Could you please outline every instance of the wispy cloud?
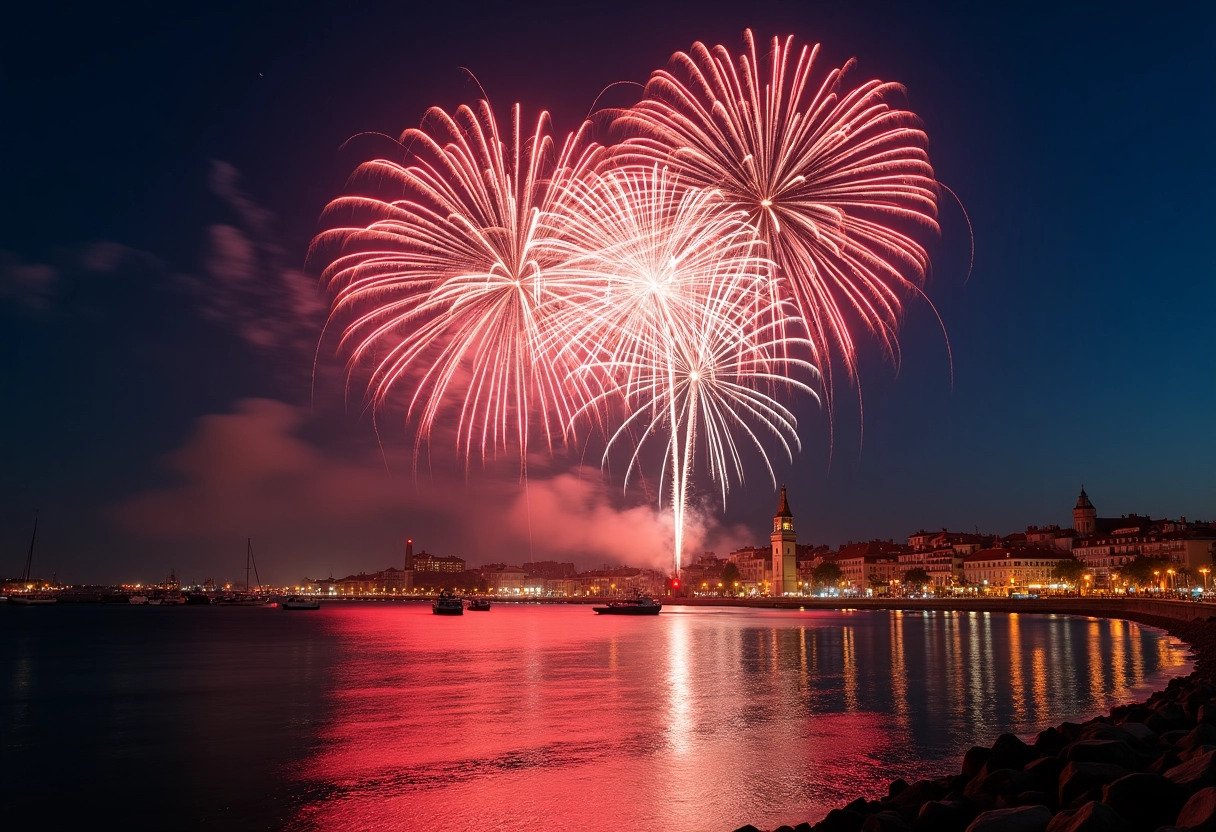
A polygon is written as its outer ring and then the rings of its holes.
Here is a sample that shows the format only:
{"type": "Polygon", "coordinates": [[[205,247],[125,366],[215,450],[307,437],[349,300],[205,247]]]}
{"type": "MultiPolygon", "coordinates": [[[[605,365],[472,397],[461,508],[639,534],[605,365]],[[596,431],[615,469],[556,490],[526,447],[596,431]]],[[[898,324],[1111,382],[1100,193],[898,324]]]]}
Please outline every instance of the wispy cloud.
{"type": "Polygon", "coordinates": [[[232,216],[233,223],[214,223],[206,229],[199,268],[177,277],[178,282],[194,297],[204,318],[230,328],[254,351],[276,357],[276,368],[301,376],[312,371],[311,362],[324,321],[325,307],[315,282],[296,267],[278,239],[274,227],[274,214],[257,203],[241,186],[239,170],[224,161],[212,161],[207,186],[232,216]]]}
{"type": "Polygon", "coordinates": [[[45,310],[49,307],[59,279],[59,269],[44,263],[30,263],[24,261],[12,252],[0,250],[0,301],[7,301],[30,310],[45,310]]]}

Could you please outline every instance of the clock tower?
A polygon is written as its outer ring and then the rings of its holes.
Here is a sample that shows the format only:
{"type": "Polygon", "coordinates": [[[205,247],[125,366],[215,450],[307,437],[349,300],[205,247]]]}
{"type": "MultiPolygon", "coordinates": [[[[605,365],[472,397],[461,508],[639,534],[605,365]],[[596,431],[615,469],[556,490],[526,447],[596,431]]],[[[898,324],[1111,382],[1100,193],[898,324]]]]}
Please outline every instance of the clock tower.
{"type": "Polygon", "coordinates": [[[773,529],[770,537],[772,549],[772,571],[773,581],[771,594],[778,597],[796,594],[798,589],[796,553],[796,535],[793,522],[793,516],[788,505],[786,489],[783,484],[780,491],[780,504],[773,520],[773,529]]]}

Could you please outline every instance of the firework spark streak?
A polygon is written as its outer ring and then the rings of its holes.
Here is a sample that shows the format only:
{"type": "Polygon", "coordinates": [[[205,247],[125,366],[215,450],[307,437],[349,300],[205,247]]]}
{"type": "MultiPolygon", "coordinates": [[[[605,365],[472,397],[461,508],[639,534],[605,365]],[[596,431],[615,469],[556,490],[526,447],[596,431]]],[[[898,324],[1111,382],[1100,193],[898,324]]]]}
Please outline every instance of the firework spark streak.
{"type": "Polygon", "coordinates": [[[332,295],[330,320],[344,322],[340,348],[348,351],[350,370],[367,365],[371,406],[381,408],[398,388],[411,385],[406,418],[417,418],[417,448],[429,439],[439,419],[455,424],[457,446],[467,460],[476,453],[483,459],[514,441],[523,465],[535,420],[552,450],[555,425],[568,423],[580,404],[567,382],[572,370],[558,362],[569,353],[544,349],[543,308],[549,300],[544,277],[553,263],[553,242],[540,222],[566,182],[594,163],[598,150],[579,133],[568,138],[558,153],[549,131],[549,115],[541,113],[530,136],[522,135],[520,107],[512,109],[512,133],[504,140],[489,104],[483,101],[476,108],[460,107],[453,116],[436,107],[429,111],[422,128],[405,131],[399,143],[411,153],[411,165],[377,158],[358,167],[351,185],[391,196],[346,196],[332,202],[323,219],[351,218],[356,221],[317,235],[310,258],[338,251],[321,276],[332,295]]]}
{"type": "Polygon", "coordinates": [[[771,292],[771,264],[744,213],[728,207],[714,191],[684,188],[665,168],[615,170],[575,182],[554,221],[568,252],[567,264],[550,275],[556,294],[570,301],[557,316],[565,322],[554,329],[581,346],[586,389],[598,389],[579,412],[601,427],[614,424],[610,414],[624,412],[615,429],[609,426],[603,464],[618,445],[629,444],[626,487],[649,440],[664,435],[664,463],[674,518],[676,573],[681,563],[684,523],[694,459],[703,444],[707,471],[720,490],[724,506],[731,479],[743,480],[743,459],[737,433],[758,452],[775,484],[763,439],[774,438],[790,459],[799,444],[795,416],[770,394],[793,387],[814,395],[812,388],[797,379],[798,370],[813,376],[816,368],[796,354],[807,342],[791,333],[798,323],[790,307],[771,292]]]}
{"type": "Polygon", "coordinates": [[[855,378],[856,344],[850,328],[854,321],[875,334],[894,362],[900,357],[897,335],[902,296],[919,292],[930,261],[916,234],[936,231],[937,184],[926,153],[927,138],[913,114],[887,103],[902,87],[874,79],[844,92],[845,68],[831,70],[816,86],[812,81],[819,47],[794,49],[793,38],[771,41],[771,53],[762,63],[751,30],[747,30],[745,53],[736,59],[726,47],[695,44],[689,53],[675,53],[669,69],[654,72],[641,102],[616,119],[632,136],[617,151],[621,164],[669,164],[689,186],[719,189],[730,203],[743,209],[768,246],[780,277],[788,281],[816,349],[815,362],[829,378],[834,361],[840,361],[851,378],[855,378]]]}

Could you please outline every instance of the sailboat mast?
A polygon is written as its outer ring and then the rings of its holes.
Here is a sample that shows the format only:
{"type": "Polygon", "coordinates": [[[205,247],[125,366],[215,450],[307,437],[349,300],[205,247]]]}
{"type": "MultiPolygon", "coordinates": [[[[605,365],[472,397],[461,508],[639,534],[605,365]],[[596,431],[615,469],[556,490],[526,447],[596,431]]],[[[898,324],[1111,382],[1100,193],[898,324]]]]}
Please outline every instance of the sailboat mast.
{"type": "Polygon", "coordinates": [[[251,539],[247,537],[247,553],[246,576],[246,591],[250,591],[249,575],[251,562],[252,558],[251,539]]]}
{"type": "Polygon", "coordinates": [[[29,581],[31,573],[32,563],[32,557],[34,549],[38,524],[38,514],[36,511],[35,516],[35,522],[28,551],[26,563],[22,578],[22,583],[29,581]]]}

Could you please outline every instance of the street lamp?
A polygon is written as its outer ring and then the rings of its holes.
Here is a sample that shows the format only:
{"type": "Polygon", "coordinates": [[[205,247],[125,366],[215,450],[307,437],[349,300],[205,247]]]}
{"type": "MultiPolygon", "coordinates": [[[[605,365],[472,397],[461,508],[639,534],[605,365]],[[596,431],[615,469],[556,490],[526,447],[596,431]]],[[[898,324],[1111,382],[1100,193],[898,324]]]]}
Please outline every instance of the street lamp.
{"type": "Polygon", "coordinates": [[[1084,574],[1083,577],[1085,589],[1084,592],[1085,594],[1089,594],[1089,584],[1093,577],[1089,574],[1084,574]]]}
{"type": "Polygon", "coordinates": [[[1158,591],[1160,592],[1161,588],[1161,584],[1159,579],[1160,571],[1158,570],[1153,570],[1153,572],[1158,591]]]}
{"type": "Polygon", "coordinates": [[[1205,594],[1207,591],[1207,582],[1208,576],[1210,569],[1206,567],[1201,567],[1199,570],[1203,576],[1204,582],[1204,588],[1205,594]]]}
{"type": "Polygon", "coordinates": [[[1175,570],[1172,568],[1166,570],[1169,577],[1171,591],[1177,587],[1174,580],[1175,570]]]}

